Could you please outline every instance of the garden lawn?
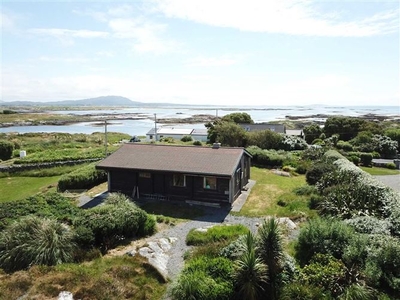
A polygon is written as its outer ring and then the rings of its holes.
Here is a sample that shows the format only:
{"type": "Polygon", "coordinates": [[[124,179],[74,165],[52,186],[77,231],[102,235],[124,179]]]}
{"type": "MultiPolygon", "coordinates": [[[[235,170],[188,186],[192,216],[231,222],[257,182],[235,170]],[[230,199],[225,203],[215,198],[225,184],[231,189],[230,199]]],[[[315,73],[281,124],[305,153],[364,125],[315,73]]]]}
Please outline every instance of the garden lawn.
{"type": "Polygon", "coordinates": [[[285,177],[274,174],[271,170],[262,168],[252,167],[251,170],[251,179],[256,181],[255,185],[252,189],[250,194],[245,204],[239,213],[233,213],[236,215],[255,217],[270,215],[274,215],[278,217],[284,217],[297,218],[307,216],[314,216],[316,213],[308,208],[308,196],[299,196],[292,192],[296,188],[306,185],[305,176],[302,175],[289,177],[285,177]]]}
{"type": "Polygon", "coordinates": [[[396,175],[400,174],[400,171],[386,168],[372,167],[360,167],[362,170],[374,176],[377,175],[396,175]]]}
{"type": "Polygon", "coordinates": [[[54,188],[56,186],[60,176],[54,176],[50,177],[10,177],[0,178],[0,202],[20,200],[38,193],[41,192],[47,191],[51,188],[54,188]]]}

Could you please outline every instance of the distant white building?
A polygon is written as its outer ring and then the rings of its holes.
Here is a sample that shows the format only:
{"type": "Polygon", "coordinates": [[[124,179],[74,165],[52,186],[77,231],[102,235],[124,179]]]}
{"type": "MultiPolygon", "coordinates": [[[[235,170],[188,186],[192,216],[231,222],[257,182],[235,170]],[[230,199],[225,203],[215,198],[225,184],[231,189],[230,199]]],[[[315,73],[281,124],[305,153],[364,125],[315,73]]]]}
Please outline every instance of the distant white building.
{"type": "MultiPolygon", "coordinates": [[[[203,142],[207,142],[207,136],[208,134],[207,129],[180,128],[168,127],[159,127],[161,128],[157,128],[157,141],[158,141],[162,138],[164,138],[171,137],[171,138],[180,140],[182,137],[187,136],[191,136],[193,140],[195,140],[203,142]]],[[[155,128],[152,128],[146,135],[146,140],[149,141],[155,141],[155,128]]]]}

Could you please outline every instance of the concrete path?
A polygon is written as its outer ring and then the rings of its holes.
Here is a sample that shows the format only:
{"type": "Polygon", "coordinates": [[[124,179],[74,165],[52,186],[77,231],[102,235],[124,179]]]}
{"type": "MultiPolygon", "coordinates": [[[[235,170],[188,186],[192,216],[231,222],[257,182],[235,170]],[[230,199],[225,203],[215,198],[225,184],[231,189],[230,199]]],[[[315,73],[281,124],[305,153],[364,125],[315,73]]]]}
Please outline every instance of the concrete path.
{"type": "Polygon", "coordinates": [[[102,204],[107,197],[108,196],[108,192],[106,191],[91,197],[86,194],[84,194],[80,196],[78,202],[79,200],[78,206],[82,208],[91,208],[96,206],[102,204]]]}

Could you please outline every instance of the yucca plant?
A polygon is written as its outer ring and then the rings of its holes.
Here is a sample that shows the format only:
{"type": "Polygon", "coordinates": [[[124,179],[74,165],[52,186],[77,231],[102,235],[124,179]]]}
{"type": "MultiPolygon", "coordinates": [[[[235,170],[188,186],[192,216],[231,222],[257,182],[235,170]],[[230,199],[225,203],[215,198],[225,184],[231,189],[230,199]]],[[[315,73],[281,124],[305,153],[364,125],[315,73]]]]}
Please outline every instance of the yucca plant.
{"type": "Polygon", "coordinates": [[[250,232],[248,232],[242,246],[243,250],[243,254],[235,261],[235,276],[234,274],[236,288],[241,299],[247,299],[252,300],[264,298],[263,296],[264,292],[264,287],[268,279],[267,272],[267,267],[257,255],[256,250],[256,244],[254,235],[250,232]]]}
{"type": "Polygon", "coordinates": [[[34,216],[28,216],[13,223],[0,233],[0,267],[7,271],[14,271],[24,269],[34,265],[54,265],[66,262],[72,262],[73,258],[73,254],[75,247],[73,240],[74,235],[68,226],[52,219],[45,219],[34,216]]]}
{"type": "Polygon", "coordinates": [[[263,223],[260,227],[258,231],[258,248],[257,248],[259,255],[263,262],[268,268],[269,281],[267,287],[268,293],[271,299],[278,299],[279,286],[278,277],[282,270],[282,262],[284,255],[283,247],[282,242],[282,234],[279,225],[278,221],[274,218],[270,218],[263,223]]]}

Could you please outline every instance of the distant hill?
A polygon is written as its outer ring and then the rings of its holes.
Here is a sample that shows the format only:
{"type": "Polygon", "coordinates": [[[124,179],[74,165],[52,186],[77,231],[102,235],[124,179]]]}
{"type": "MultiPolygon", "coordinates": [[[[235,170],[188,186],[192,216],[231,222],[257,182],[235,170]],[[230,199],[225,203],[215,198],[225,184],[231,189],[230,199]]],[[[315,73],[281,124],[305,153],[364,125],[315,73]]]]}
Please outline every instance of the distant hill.
{"type": "Polygon", "coordinates": [[[109,106],[139,106],[145,104],[141,102],[135,102],[127,98],[119,96],[103,96],[99,97],[79,100],[72,100],[56,101],[46,102],[24,101],[12,101],[10,102],[0,101],[0,105],[7,106],[109,106]]]}

